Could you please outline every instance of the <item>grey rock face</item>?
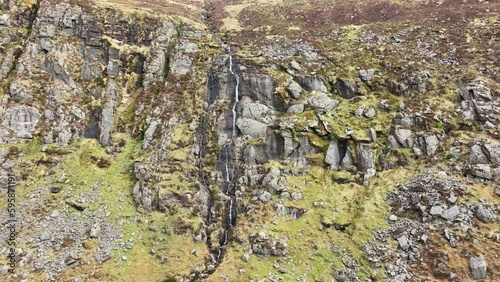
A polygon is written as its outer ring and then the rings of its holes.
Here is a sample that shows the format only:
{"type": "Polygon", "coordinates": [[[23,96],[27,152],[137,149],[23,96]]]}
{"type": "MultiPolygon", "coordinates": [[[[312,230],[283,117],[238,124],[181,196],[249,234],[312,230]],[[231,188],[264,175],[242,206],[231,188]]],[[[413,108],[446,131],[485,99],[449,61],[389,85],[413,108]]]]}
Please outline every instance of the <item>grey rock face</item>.
{"type": "Polygon", "coordinates": [[[59,133],[57,138],[56,141],[60,146],[64,147],[68,145],[70,140],[72,136],[71,133],[64,129],[59,133]]]}
{"type": "Polygon", "coordinates": [[[483,144],[474,144],[471,148],[471,152],[467,161],[472,164],[500,163],[500,148],[496,144],[488,143],[483,144]]]}
{"type": "Polygon", "coordinates": [[[267,125],[261,122],[252,119],[244,118],[238,118],[238,119],[236,123],[239,129],[242,133],[242,134],[251,136],[253,138],[266,137],[267,125]]]}
{"type": "Polygon", "coordinates": [[[500,123],[500,103],[492,97],[491,90],[486,86],[487,82],[481,79],[479,79],[470,83],[462,90],[461,94],[462,100],[461,104],[462,110],[462,116],[467,120],[477,120],[485,124],[494,125],[500,123]]]}
{"type": "Polygon", "coordinates": [[[192,60],[190,57],[184,55],[177,59],[173,62],[171,67],[172,73],[180,75],[184,75],[188,73],[191,70],[192,60]]]}
{"type": "Polygon", "coordinates": [[[483,150],[488,158],[489,162],[494,164],[499,163],[500,163],[500,149],[497,145],[489,143],[487,143],[483,145],[483,150]]]}
{"type": "Polygon", "coordinates": [[[339,165],[340,161],[340,157],[338,148],[338,144],[336,140],[332,141],[331,141],[326,153],[325,162],[331,166],[331,170],[338,170],[339,165]]]}
{"type": "Polygon", "coordinates": [[[269,171],[269,173],[264,177],[262,181],[262,185],[266,186],[267,185],[273,180],[279,178],[279,177],[281,173],[279,169],[275,167],[272,167],[269,171]]]}
{"type": "Polygon", "coordinates": [[[263,178],[262,183],[262,185],[266,187],[268,192],[275,194],[273,193],[284,191],[285,187],[283,183],[285,179],[285,178],[281,176],[281,172],[278,168],[272,167],[267,175],[263,178]]]}
{"type": "MultiPolygon", "coordinates": [[[[244,149],[243,156],[245,163],[250,164],[262,164],[272,159],[278,159],[284,157],[284,142],[283,137],[279,134],[268,134],[265,143],[253,144],[249,145],[244,149]]],[[[252,136],[247,136],[250,138],[252,136]]]]}
{"type": "Polygon", "coordinates": [[[152,142],[154,133],[159,123],[155,120],[154,120],[152,121],[151,121],[147,129],[144,134],[144,137],[142,147],[144,149],[146,149],[149,145],[152,142]]]}
{"type": "Polygon", "coordinates": [[[474,144],[471,148],[471,152],[468,159],[468,162],[472,164],[487,163],[488,161],[488,159],[486,155],[484,154],[482,146],[478,144],[474,144]]]}
{"type": "Polygon", "coordinates": [[[314,92],[309,96],[308,101],[309,104],[314,110],[319,111],[329,111],[336,107],[339,103],[340,102],[329,97],[327,93],[321,92],[314,92]]]}
{"type": "Polygon", "coordinates": [[[375,169],[375,154],[374,149],[370,146],[366,144],[359,144],[358,143],[356,152],[357,156],[358,163],[357,164],[358,170],[366,172],[369,169],[375,169]]]}
{"type": "Polygon", "coordinates": [[[357,90],[354,84],[348,81],[338,79],[337,84],[337,91],[340,96],[346,99],[350,99],[356,96],[357,94],[357,90]]]}
{"type": "Polygon", "coordinates": [[[394,80],[390,79],[389,78],[386,82],[386,87],[389,92],[395,95],[400,96],[405,96],[405,98],[408,94],[408,86],[404,83],[400,83],[394,80]]]}
{"type": "Polygon", "coordinates": [[[19,138],[32,138],[32,133],[35,129],[35,128],[41,117],[40,112],[36,108],[29,106],[23,105],[19,105],[7,109],[2,124],[7,127],[11,130],[15,132],[19,138]]]}
{"type": "Polygon", "coordinates": [[[317,77],[300,77],[302,78],[297,78],[297,80],[301,87],[307,91],[313,91],[328,92],[327,88],[321,79],[317,77]]]}
{"type": "Polygon", "coordinates": [[[272,123],[276,118],[275,113],[274,115],[274,110],[265,105],[258,103],[244,103],[242,106],[242,110],[241,117],[246,118],[252,119],[263,123],[268,124],[272,123]]]}
{"type": "Polygon", "coordinates": [[[484,255],[481,255],[477,257],[471,257],[469,262],[470,272],[471,270],[471,275],[473,279],[478,280],[486,278],[487,264],[483,256],[484,255]]]}
{"type": "Polygon", "coordinates": [[[293,81],[288,85],[287,89],[289,93],[292,97],[296,99],[300,98],[300,96],[303,90],[302,88],[297,82],[293,81]]]}
{"type": "Polygon", "coordinates": [[[114,112],[112,108],[104,108],[102,111],[102,115],[100,123],[100,143],[105,146],[109,145],[111,136],[111,131],[114,121],[114,112]]]}
{"type": "Polygon", "coordinates": [[[341,157],[341,153],[339,143],[340,145],[340,141],[336,140],[332,140],[327,150],[325,158],[325,163],[330,164],[330,170],[335,170],[346,169],[353,165],[353,160],[351,151],[348,146],[347,142],[343,142],[342,146],[343,153],[342,160],[341,157]]]}
{"type": "Polygon", "coordinates": [[[274,95],[274,84],[271,76],[262,74],[248,73],[242,73],[240,79],[240,92],[241,96],[249,96],[252,100],[260,102],[262,104],[272,107],[280,112],[284,108],[283,101],[276,95],[274,95]]]}
{"type": "Polygon", "coordinates": [[[491,91],[486,85],[486,81],[479,80],[472,82],[469,84],[462,90],[461,95],[464,100],[471,100],[476,99],[474,100],[490,101],[492,100],[492,96],[491,91]]]}
{"type": "Polygon", "coordinates": [[[466,169],[466,174],[467,174],[487,180],[490,180],[496,182],[500,182],[500,168],[495,164],[498,164],[500,159],[500,149],[496,144],[490,143],[483,144],[478,143],[471,146],[471,152],[468,158],[468,163],[470,164],[466,169]]]}

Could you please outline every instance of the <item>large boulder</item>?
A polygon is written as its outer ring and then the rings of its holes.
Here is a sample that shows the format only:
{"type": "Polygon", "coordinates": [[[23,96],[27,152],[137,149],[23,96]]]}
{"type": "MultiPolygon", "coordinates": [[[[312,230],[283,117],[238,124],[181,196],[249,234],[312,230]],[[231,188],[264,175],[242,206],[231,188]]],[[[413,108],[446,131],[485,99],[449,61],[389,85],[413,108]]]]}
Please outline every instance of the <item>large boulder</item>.
{"type": "Polygon", "coordinates": [[[409,148],[413,146],[413,142],[414,142],[412,137],[413,133],[412,131],[408,129],[404,129],[399,127],[396,127],[394,131],[394,136],[398,143],[404,148],[409,148]]]}
{"type": "Polygon", "coordinates": [[[292,97],[296,99],[300,98],[300,96],[303,91],[302,87],[297,83],[297,82],[293,81],[288,85],[287,89],[289,93],[291,96],[292,97]]]}
{"type": "Polygon", "coordinates": [[[274,115],[274,110],[263,104],[250,102],[251,103],[244,103],[242,106],[242,110],[241,117],[256,120],[263,123],[268,124],[272,123],[276,118],[275,113],[274,115]]]}
{"type": "Polygon", "coordinates": [[[336,107],[339,103],[340,102],[329,97],[327,93],[314,91],[309,97],[308,100],[309,105],[315,110],[318,111],[329,111],[336,107]]]}
{"type": "Polygon", "coordinates": [[[494,210],[490,208],[486,207],[482,205],[478,205],[475,212],[475,216],[482,222],[484,223],[488,223],[493,221],[496,219],[496,215],[494,210]]]}
{"type": "Polygon", "coordinates": [[[302,88],[306,90],[307,91],[315,91],[328,92],[327,88],[321,79],[317,77],[301,77],[296,79],[302,88]]]}
{"type": "Polygon", "coordinates": [[[32,133],[35,129],[35,128],[41,117],[40,113],[35,107],[23,105],[19,105],[7,109],[2,123],[5,126],[16,133],[19,138],[32,138],[32,133]]]}
{"type": "Polygon", "coordinates": [[[337,81],[336,87],[337,85],[337,91],[340,96],[346,99],[350,99],[356,96],[358,93],[357,89],[354,83],[345,80],[339,79],[337,81]]]}
{"type": "Polygon", "coordinates": [[[267,126],[266,124],[252,119],[239,117],[236,123],[236,124],[241,132],[243,133],[241,134],[247,135],[253,138],[257,138],[264,137],[266,136],[267,126]]]}
{"type": "Polygon", "coordinates": [[[332,140],[330,143],[326,153],[325,162],[330,165],[330,170],[344,170],[348,168],[353,164],[353,160],[351,150],[349,149],[347,141],[337,140],[332,140]]]}
{"type": "Polygon", "coordinates": [[[287,113],[292,114],[300,114],[304,112],[304,104],[294,104],[296,105],[292,105],[287,109],[287,113]]]}
{"type": "Polygon", "coordinates": [[[470,272],[471,270],[471,275],[474,280],[478,280],[486,278],[487,264],[483,256],[484,255],[481,255],[477,257],[471,257],[469,262],[470,272]]]}

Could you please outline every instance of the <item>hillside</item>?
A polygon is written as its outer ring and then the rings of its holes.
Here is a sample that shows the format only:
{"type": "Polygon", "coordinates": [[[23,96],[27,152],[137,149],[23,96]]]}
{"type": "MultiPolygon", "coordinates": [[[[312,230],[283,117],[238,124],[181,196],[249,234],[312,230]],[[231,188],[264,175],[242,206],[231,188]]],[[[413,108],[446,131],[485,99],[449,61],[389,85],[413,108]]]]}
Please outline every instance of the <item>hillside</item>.
{"type": "Polygon", "coordinates": [[[373,1],[351,0],[123,0],[3,0],[0,4],[0,216],[3,226],[0,235],[0,281],[471,281],[499,281],[500,227],[498,217],[500,190],[500,2],[461,0],[395,0],[373,1]]]}

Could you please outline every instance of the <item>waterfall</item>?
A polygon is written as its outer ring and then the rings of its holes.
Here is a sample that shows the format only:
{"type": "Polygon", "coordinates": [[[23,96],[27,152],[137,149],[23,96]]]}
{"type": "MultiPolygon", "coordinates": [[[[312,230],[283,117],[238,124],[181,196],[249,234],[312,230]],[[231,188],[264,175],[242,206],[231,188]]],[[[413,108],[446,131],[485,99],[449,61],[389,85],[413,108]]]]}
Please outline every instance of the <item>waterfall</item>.
{"type": "Polygon", "coordinates": [[[229,209],[229,228],[232,228],[232,223],[233,219],[232,218],[233,202],[233,198],[231,196],[230,200],[229,209]]]}
{"type": "Polygon", "coordinates": [[[222,244],[223,246],[227,244],[228,233],[227,228],[225,231],[224,229],[223,240],[222,244]]]}
{"type": "Polygon", "coordinates": [[[229,160],[228,151],[228,144],[224,145],[224,152],[225,156],[224,157],[224,163],[225,167],[226,181],[229,182],[230,182],[229,172],[228,165],[228,158],[229,160]]]}
{"type": "MultiPolygon", "coordinates": [[[[234,103],[232,109],[232,114],[233,118],[232,123],[232,135],[233,137],[237,135],[236,126],[236,121],[237,115],[236,110],[236,106],[239,100],[239,94],[238,90],[239,86],[239,79],[238,75],[234,72],[233,73],[232,64],[232,56],[233,55],[229,54],[229,69],[230,73],[234,76],[236,81],[234,95],[234,103]]],[[[231,52],[231,48],[229,46],[229,53],[231,52]]]]}

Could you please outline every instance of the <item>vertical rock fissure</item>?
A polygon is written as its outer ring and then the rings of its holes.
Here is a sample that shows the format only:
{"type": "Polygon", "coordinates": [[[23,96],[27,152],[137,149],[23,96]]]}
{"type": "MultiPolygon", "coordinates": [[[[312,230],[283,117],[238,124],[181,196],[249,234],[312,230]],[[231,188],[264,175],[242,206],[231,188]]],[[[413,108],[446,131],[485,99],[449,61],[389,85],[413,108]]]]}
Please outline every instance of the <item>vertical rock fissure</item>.
{"type": "Polygon", "coordinates": [[[347,153],[348,145],[348,140],[340,139],[339,138],[338,143],[339,159],[339,163],[343,163],[342,162],[345,157],[347,153]]]}

